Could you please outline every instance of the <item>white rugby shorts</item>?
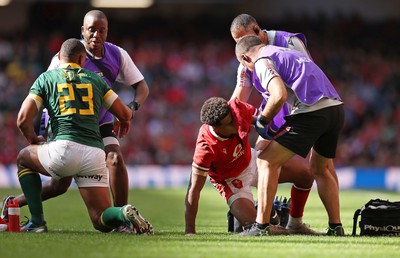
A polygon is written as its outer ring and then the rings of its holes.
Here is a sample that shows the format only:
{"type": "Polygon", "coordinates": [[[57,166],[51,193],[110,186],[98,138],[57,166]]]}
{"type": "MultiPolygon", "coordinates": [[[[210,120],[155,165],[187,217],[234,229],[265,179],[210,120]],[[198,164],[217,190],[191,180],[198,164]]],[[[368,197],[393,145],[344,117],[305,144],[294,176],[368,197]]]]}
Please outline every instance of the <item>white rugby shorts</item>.
{"type": "Polygon", "coordinates": [[[222,183],[215,183],[214,185],[221,195],[222,195],[229,206],[230,207],[232,203],[236,200],[240,198],[244,198],[248,199],[254,203],[254,199],[251,187],[257,187],[258,180],[257,159],[259,151],[252,149],[251,153],[252,157],[250,162],[247,168],[240,174],[236,177],[231,178],[227,179],[222,183]]]}
{"type": "Polygon", "coordinates": [[[38,159],[42,165],[53,178],[58,180],[61,178],[69,176],[73,176],[78,187],[108,187],[108,177],[105,158],[105,153],[102,149],[81,144],[67,140],[57,140],[55,141],[51,141],[38,146],[38,159]]]}

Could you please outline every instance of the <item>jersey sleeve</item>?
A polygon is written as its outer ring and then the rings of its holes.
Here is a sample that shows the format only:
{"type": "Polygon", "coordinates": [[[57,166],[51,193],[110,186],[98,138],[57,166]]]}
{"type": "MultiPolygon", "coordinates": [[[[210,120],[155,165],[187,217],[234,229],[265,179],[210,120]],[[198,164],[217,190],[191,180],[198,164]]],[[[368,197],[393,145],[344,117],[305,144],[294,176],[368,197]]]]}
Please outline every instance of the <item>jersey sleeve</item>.
{"type": "Polygon", "coordinates": [[[119,47],[118,47],[120,51],[121,55],[121,64],[120,71],[116,79],[116,81],[124,85],[128,85],[129,86],[135,84],[144,79],[144,77],[137,67],[128,53],[123,49],[119,47]]]}
{"type": "Polygon", "coordinates": [[[214,153],[204,137],[203,138],[204,128],[205,125],[203,125],[199,132],[198,138],[196,143],[195,152],[194,151],[192,166],[203,172],[204,172],[203,176],[207,176],[213,161],[214,161],[215,157],[214,153]]]}
{"type": "Polygon", "coordinates": [[[252,82],[249,73],[247,72],[247,68],[241,64],[239,64],[237,72],[237,78],[236,87],[242,87],[251,88],[252,86],[252,82]]]}
{"type": "Polygon", "coordinates": [[[44,98],[43,91],[43,77],[44,75],[42,74],[37,78],[31,87],[29,91],[29,97],[34,100],[38,109],[38,111],[43,104],[44,104],[44,101],[43,96],[44,98]]]}
{"type": "Polygon", "coordinates": [[[293,36],[289,38],[288,44],[288,48],[299,51],[306,55],[307,56],[311,59],[311,56],[303,41],[298,38],[299,37],[293,36]]]}
{"type": "Polygon", "coordinates": [[[231,112],[237,126],[238,130],[238,134],[241,139],[243,139],[248,136],[251,126],[253,122],[253,117],[257,115],[258,114],[258,110],[253,106],[252,105],[245,102],[240,101],[237,99],[235,99],[228,102],[232,112],[231,112]]]}
{"type": "Polygon", "coordinates": [[[275,65],[271,59],[269,58],[263,58],[256,61],[255,66],[257,74],[257,75],[260,79],[260,82],[262,82],[262,87],[266,90],[268,90],[268,85],[271,80],[275,77],[280,77],[275,65]]]}

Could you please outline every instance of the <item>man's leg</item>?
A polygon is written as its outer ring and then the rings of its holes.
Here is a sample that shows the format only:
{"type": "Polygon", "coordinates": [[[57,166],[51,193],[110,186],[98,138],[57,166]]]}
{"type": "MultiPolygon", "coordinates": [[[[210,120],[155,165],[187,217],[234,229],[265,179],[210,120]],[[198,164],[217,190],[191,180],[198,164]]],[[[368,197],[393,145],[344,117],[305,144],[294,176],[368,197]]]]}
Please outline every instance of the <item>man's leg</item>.
{"type": "Polygon", "coordinates": [[[246,228],[252,224],[254,223],[257,213],[257,211],[254,205],[254,202],[246,198],[239,198],[232,203],[230,207],[230,211],[243,227],[246,228]]]}
{"type": "Polygon", "coordinates": [[[43,207],[41,197],[41,193],[42,187],[39,172],[45,175],[49,175],[45,170],[38,160],[37,149],[37,145],[30,145],[25,148],[21,150],[17,158],[18,173],[18,177],[23,191],[27,200],[29,208],[31,215],[31,220],[21,229],[22,231],[39,232],[43,232],[47,231],[46,223],[45,222],[43,212],[43,207]]]}
{"type": "Polygon", "coordinates": [[[102,232],[108,232],[118,227],[123,224],[127,225],[132,231],[127,233],[150,234],[148,235],[154,234],[152,226],[149,222],[142,217],[136,208],[129,204],[125,205],[122,207],[111,207],[111,203],[108,187],[79,187],[81,195],[85,203],[94,228],[102,232]]]}
{"type": "Polygon", "coordinates": [[[114,206],[123,206],[127,204],[128,200],[129,182],[127,169],[120,149],[120,146],[116,144],[110,144],[105,146],[106,158],[106,162],[110,177],[109,176],[110,183],[110,187],[113,197],[114,206]]]}
{"type": "Polygon", "coordinates": [[[339,184],[337,174],[334,166],[333,159],[328,159],[328,163],[327,168],[334,178],[336,182],[336,183],[338,186],[339,188],[339,184]]]}
{"type": "MultiPolygon", "coordinates": [[[[309,164],[308,159],[305,159],[297,155],[296,155],[286,161],[286,162],[282,167],[279,177],[279,183],[293,183],[291,191],[291,207],[289,213],[289,220],[288,225],[292,228],[295,226],[303,226],[302,219],[305,205],[314,180],[314,178],[309,168],[309,164]]],[[[260,137],[258,137],[256,145],[256,149],[261,150],[265,149],[270,142],[260,137]]]]}
{"type": "Polygon", "coordinates": [[[339,192],[338,185],[336,179],[332,174],[327,168],[329,159],[324,157],[320,155],[312,148],[312,153],[310,159],[310,166],[311,170],[314,175],[317,185],[318,193],[323,204],[328,214],[330,228],[334,228],[337,226],[341,226],[340,213],[339,196],[339,192]]]}
{"type": "MultiPolygon", "coordinates": [[[[72,179],[72,177],[66,177],[59,180],[54,179],[52,178],[42,183],[42,188],[41,197],[42,201],[44,201],[55,197],[64,194],[68,189],[71,183],[72,179]]],[[[21,194],[13,198],[17,199],[20,207],[27,205],[27,201],[24,194],[21,194]]]]}
{"type": "Polygon", "coordinates": [[[259,175],[258,186],[258,211],[256,221],[261,224],[269,223],[270,219],[270,215],[277,189],[279,179],[279,175],[282,165],[294,155],[291,151],[274,141],[272,141],[265,150],[260,153],[257,162],[258,171],[259,175]]]}
{"type": "Polygon", "coordinates": [[[250,229],[241,233],[242,236],[251,235],[256,236],[268,234],[269,228],[270,216],[278,184],[279,172],[283,164],[295,154],[273,140],[259,155],[257,160],[258,174],[258,205],[256,221],[250,229]]]}
{"type": "MultiPolygon", "coordinates": [[[[41,195],[42,201],[64,194],[68,189],[71,183],[72,177],[67,177],[59,180],[56,180],[52,178],[42,184],[42,191],[41,195]]],[[[46,109],[40,109],[34,120],[34,127],[36,134],[44,136],[48,135],[47,134],[47,122],[49,118],[48,113],[46,109]]],[[[20,207],[27,205],[27,203],[24,193],[13,198],[17,199],[20,207]]]]}
{"type": "Polygon", "coordinates": [[[117,227],[121,225],[124,221],[122,212],[120,207],[113,207],[107,215],[106,218],[102,218],[103,212],[112,206],[110,198],[109,191],[107,187],[79,187],[80,194],[86,205],[90,219],[95,229],[104,232],[108,232],[117,227]]]}
{"type": "Polygon", "coordinates": [[[301,157],[297,155],[295,155],[285,163],[282,167],[281,172],[279,178],[279,183],[293,183],[291,190],[291,205],[289,213],[289,219],[287,227],[291,229],[296,229],[302,227],[303,225],[302,219],[306,202],[310,193],[314,178],[309,168],[308,160],[301,157]]]}

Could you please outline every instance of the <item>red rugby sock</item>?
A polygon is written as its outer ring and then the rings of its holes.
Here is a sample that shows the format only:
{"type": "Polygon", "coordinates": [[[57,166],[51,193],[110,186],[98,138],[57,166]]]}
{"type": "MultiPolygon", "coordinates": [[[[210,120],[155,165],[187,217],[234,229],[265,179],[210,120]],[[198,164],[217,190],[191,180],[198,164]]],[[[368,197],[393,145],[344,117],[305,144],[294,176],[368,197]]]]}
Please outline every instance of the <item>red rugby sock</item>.
{"type": "Polygon", "coordinates": [[[292,185],[291,192],[291,200],[290,215],[294,218],[298,218],[303,216],[304,208],[309,195],[311,189],[304,189],[298,188],[294,185],[292,185]]]}

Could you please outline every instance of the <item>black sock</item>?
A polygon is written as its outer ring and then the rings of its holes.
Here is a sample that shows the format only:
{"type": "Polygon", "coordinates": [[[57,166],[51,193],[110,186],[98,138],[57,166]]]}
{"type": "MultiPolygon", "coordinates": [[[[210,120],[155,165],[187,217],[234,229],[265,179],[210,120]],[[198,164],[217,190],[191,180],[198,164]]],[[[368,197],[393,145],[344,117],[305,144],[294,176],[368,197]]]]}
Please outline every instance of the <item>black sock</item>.
{"type": "Polygon", "coordinates": [[[268,227],[269,225],[269,223],[261,224],[257,222],[256,221],[257,228],[262,229],[264,229],[268,227]]]}
{"type": "Polygon", "coordinates": [[[333,229],[339,226],[343,226],[342,225],[341,223],[329,223],[329,228],[333,229]]]}

